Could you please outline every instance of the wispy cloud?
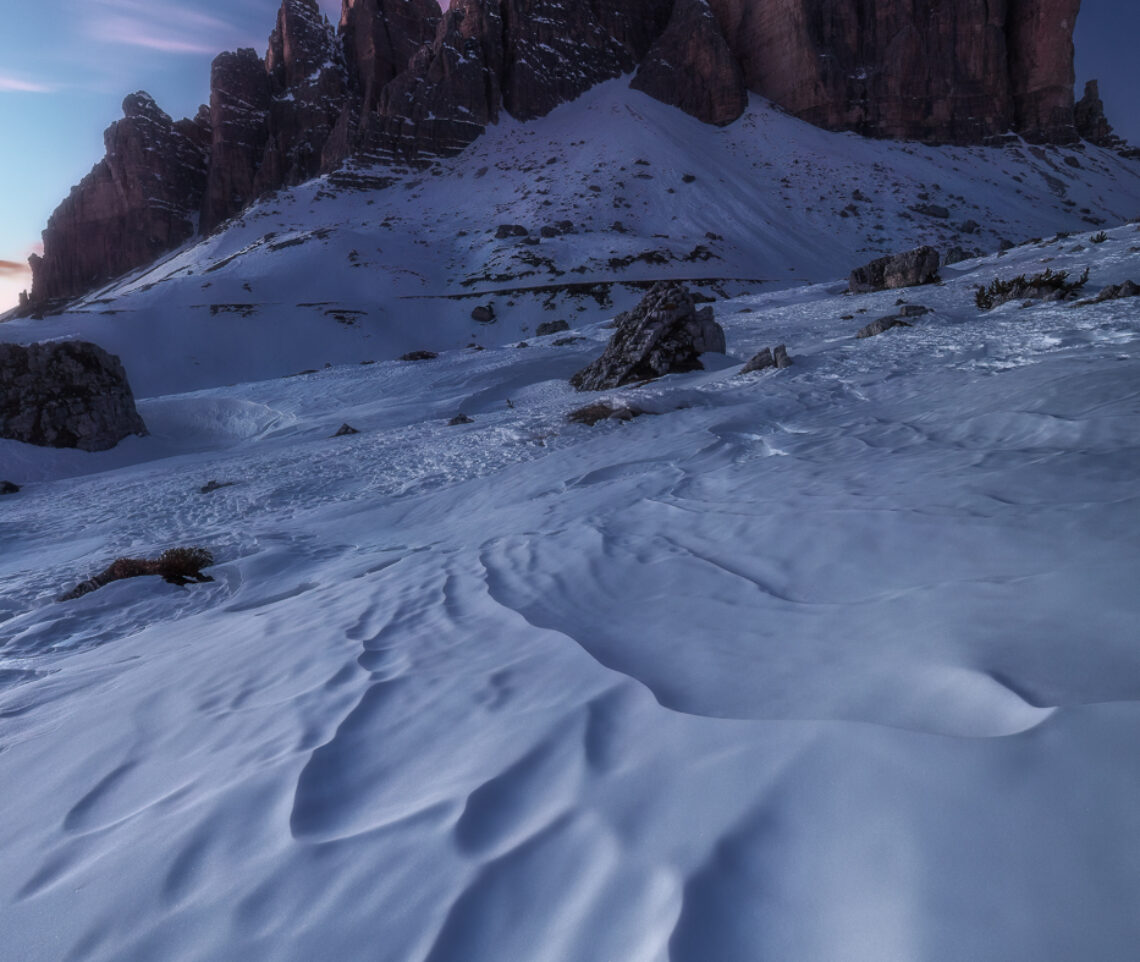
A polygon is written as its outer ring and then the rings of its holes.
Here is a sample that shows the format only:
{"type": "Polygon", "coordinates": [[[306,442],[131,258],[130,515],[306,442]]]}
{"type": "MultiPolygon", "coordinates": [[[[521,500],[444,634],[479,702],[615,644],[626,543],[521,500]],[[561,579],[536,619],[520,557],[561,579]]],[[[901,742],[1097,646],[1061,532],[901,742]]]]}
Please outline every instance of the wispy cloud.
{"type": "Polygon", "coordinates": [[[174,5],[136,0],[94,0],[88,6],[87,35],[99,42],[139,47],[166,53],[185,54],[213,54],[234,37],[235,27],[228,21],[202,11],[174,5]]]}
{"type": "Polygon", "coordinates": [[[12,261],[0,260],[0,277],[5,278],[12,278],[30,275],[30,270],[27,264],[12,261]]]}
{"type": "Polygon", "coordinates": [[[51,93],[59,88],[54,85],[39,81],[0,72],[0,93],[51,93]]]}

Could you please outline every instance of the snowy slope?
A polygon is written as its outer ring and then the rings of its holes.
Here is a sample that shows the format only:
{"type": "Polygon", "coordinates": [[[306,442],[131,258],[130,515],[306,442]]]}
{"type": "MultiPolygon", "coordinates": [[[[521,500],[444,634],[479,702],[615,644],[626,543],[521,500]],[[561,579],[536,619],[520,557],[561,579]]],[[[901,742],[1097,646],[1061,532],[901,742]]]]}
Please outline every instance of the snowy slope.
{"type": "Polygon", "coordinates": [[[73,334],[76,329],[123,358],[137,394],[149,396],[277,376],[336,363],[391,359],[411,350],[506,344],[530,335],[543,321],[563,319],[575,327],[608,317],[634,303],[641,293],[633,284],[662,277],[706,279],[709,293],[759,292],[836,279],[872,257],[925,243],[995,252],[1001,243],[1121,223],[1140,214],[1140,165],[1096,148],[1042,150],[1019,142],[1005,148],[931,148],[822,132],[755,99],[743,119],[723,129],[709,127],[634,91],[619,80],[598,87],[543,119],[525,124],[505,120],[458,157],[422,171],[367,170],[325,178],[262,201],[226,229],[86,299],[72,315],[0,324],[0,339],[28,341],[73,334]],[[497,322],[481,325],[470,318],[474,306],[494,304],[497,322]],[[515,223],[531,236],[497,239],[496,228],[515,223]],[[944,208],[946,219],[917,212],[914,207],[944,208]],[[573,232],[540,236],[566,220],[573,232]]]}
{"type": "MultiPolygon", "coordinates": [[[[715,304],[731,354],[706,357],[708,370],[621,392],[660,414],[586,429],[563,420],[582,400],[564,382],[605,344],[600,307],[570,345],[542,337],[519,349],[507,319],[483,335],[499,347],[450,350],[435,361],[340,365],[313,373],[178,393],[159,388],[211,381],[214,343],[236,344],[203,318],[201,366],[134,354],[151,436],[93,456],[0,442],[0,474],[27,486],[0,501],[0,956],[5,962],[371,959],[386,962],[1029,962],[1132,959],[1140,939],[1140,759],[1134,742],[1140,719],[1140,491],[1140,301],[975,309],[972,286],[1027,270],[1091,268],[1090,292],[1140,273],[1140,236],[1135,225],[1041,242],[945,270],[945,285],[857,297],[840,294],[858,234],[783,236],[754,206],[730,228],[723,209],[686,208],[686,232],[719,224],[744,274],[750,251],[770,274],[783,254],[822,284],[762,289],[715,304]],[[52,599],[118,554],[148,555],[187,542],[215,551],[214,584],[178,589],[149,578],[119,583],[65,605],[52,599]],[[852,335],[900,297],[933,309],[911,327],[859,342],[852,335]],[[740,378],[738,366],[758,348],[786,342],[795,366],[740,378]],[[361,435],[329,438],[347,420],[361,435]],[[211,478],[234,486],[199,494],[211,478]],[[445,424],[460,409],[474,424],[445,424]]],[[[115,297],[165,332],[184,322],[197,276],[115,297]]],[[[210,276],[233,297],[239,280],[299,296],[303,278],[275,274],[268,253],[255,251],[210,276]]],[[[953,190],[944,158],[851,140],[850,155],[898,156],[953,190]]],[[[201,265],[264,230],[263,214],[169,263],[201,265]]],[[[365,302],[367,273],[331,269],[305,281],[365,302]]],[[[469,335],[428,312],[415,346],[469,335]]],[[[424,250],[424,291],[446,280],[432,265],[443,222],[424,250]]],[[[218,376],[273,370],[263,358],[240,358],[218,376]]],[[[364,219],[347,195],[313,208],[364,219]]],[[[1025,231],[1055,216],[1036,207],[1021,212],[1025,231]]],[[[754,110],[753,134],[787,119],[754,110]]],[[[455,261],[475,266],[481,251],[457,243],[455,261]]],[[[280,323],[292,338],[303,315],[282,308],[280,323]]],[[[329,235],[326,253],[359,241],[329,235]]],[[[374,328],[373,343],[403,346],[374,328]]]]}

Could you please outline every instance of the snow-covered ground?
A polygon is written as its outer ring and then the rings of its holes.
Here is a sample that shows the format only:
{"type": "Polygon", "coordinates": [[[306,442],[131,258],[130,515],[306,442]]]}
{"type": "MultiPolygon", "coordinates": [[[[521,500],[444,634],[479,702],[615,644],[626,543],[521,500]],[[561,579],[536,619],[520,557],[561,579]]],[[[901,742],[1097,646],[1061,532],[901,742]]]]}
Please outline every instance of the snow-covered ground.
{"type": "Polygon", "coordinates": [[[755,98],[744,118],[724,129],[710,127],[634,91],[621,79],[600,86],[541,120],[523,124],[506,119],[461,155],[426,170],[368,170],[355,177],[323,178],[263,200],[223,230],[93,294],[66,315],[0,324],[0,339],[29,341],[74,334],[76,330],[123,358],[137,394],[151,396],[271,377],[332,364],[395,358],[410,350],[502,345],[530,335],[543,321],[566,320],[576,327],[612,316],[641,297],[637,283],[665,277],[707,280],[710,293],[760,292],[835,280],[875,256],[926,244],[992,252],[1002,243],[1112,226],[1140,216],[1140,164],[1087,145],[1046,150],[1017,142],[1005,148],[933,148],[820,131],[755,98]],[[473,307],[493,304],[496,323],[473,322],[473,307]],[[530,236],[496,237],[500,225],[521,225],[530,236]]]}
{"type": "MultiPolygon", "coordinates": [[[[0,442],[0,476],[26,486],[0,501],[0,952],[2,962],[314,962],[968,962],[1131,961],[1140,942],[1140,630],[1140,300],[976,310],[972,286],[1027,271],[1092,268],[1088,292],[1140,274],[1140,234],[1135,224],[1045,241],[944,269],[944,285],[851,297],[837,279],[859,260],[857,232],[783,231],[747,192],[707,212],[713,187],[683,217],[733,239],[723,277],[747,277],[751,249],[767,275],[784,253],[815,285],[763,284],[714,304],[730,348],[697,372],[616,393],[658,413],[625,424],[567,425],[566,413],[596,396],[574,394],[565,379],[601,351],[615,306],[566,315],[580,341],[536,337],[521,301],[469,349],[468,301],[451,328],[433,312],[409,335],[406,319],[314,329],[299,308],[249,317],[218,315],[185,332],[202,265],[265,232],[259,214],[167,263],[196,274],[114,296],[125,312],[3,324],[0,337],[78,331],[125,354],[151,434],[94,456],[0,442]],[[115,583],[71,603],[53,599],[119,555],[150,556],[184,543],[212,549],[214,583],[179,589],[152,578],[115,583]],[[853,334],[902,299],[933,312],[869,341],[853,334]],[[794,367],[739,377],[752,352],[786,342],[794,367]],[[390,361],[393,350],[451,346],[435,361],[390,361]],[[357,364],[370,332],[378,363],[357,364]],[[252,354],[222,357],[245,336],[252,354]],[[362,433],[330,438],[343,421],[362,433]]],[[[304,247],[253,251],[208,276],[235,302],[241,283],[323,301],[356,276],[345,306],[390,283],[389,310],[414,287],[378,269],[308,271],[304,247]]],[[[853,171],[874,154],[938,168],[947,193],[954,154],[842,138],[853,171]]],[[[404,187],[319,202],[363,221],[404,187]]],[[[427,180],[439,216],[475,188],[468,176],[427,180]]],[[[1008,196],[1008,220],[1041,232],[1061,215],[1008,196]]],[[[711,167],[685,190],[712,179],[734,136],[705,130],[711,167]]],[[[422,287],[431,293],[454,269],[428,246],[422,287]]],[[[598,234],[560,238],[575,257],[597,256],[598,234]]],[[[978,179],[1009,154],[963,151],[978,179]]],[[[741,130],[793,122],[757,107],[741,130]]],[[[320,251],[358,245],[338,227],[320,251]]],[[[1108,155],[1086,151],[1073,184],[1108,155]]],[[[280,201],[301,213],[313,184],[280,201]]],[[[921,225],[897,218],[897,247],[921,225]]],[[[582,149],[621,153],[616,135],[582,149]]],[[[526,144],[529,127],[493,133],[526,144]]]]}

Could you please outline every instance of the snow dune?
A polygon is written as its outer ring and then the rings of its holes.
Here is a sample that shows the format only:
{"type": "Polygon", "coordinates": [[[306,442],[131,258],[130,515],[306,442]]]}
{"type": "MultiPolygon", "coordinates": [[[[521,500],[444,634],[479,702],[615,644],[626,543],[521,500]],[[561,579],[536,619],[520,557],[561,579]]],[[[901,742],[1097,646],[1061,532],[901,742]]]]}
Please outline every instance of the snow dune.
{"type": "Polygon", "coordinates": [[[701,371],[634,389],[656,416],[584,429],[563,418],[579,402],[564,378],[599,351],[609,331],[586,323],[573,344],[449,351],[435,361],[354,364],[145,401],[152,436],[85,459],[0,442],[1,473],[28,486],[0,503],[0,922],[4,960],[380,959],[395,962],[741,962],[754,959],[937,962],[1131,958],[1140,933],[1132,895],[1140,889],[1137,600],[1140,329],[1132,302],[975,311],[971,284],[1040,266],[1093,267],[1090,291],[1139,272],[1134,225],[1098,245],[1067,238],[954,268],[944,286],[901,292],[934,311],[909,328],[856,342],[864,320],[890,312],[900,292],[845,298],[828,285],[745,295],[715,304],[732,352],[701,371]],[[52,598],[118,554],[151,554],[178,543],[207,544],[217,556],[213,583],[181,590],[147,578],[114,584],[67,605],[52,598]],[[786,342],[796,364],[786,371],[735,375],[753,350],[786,342]],[[330,438],[344,420],[363,433],[330,438]],[[446,426],[459,409],[476,423],[446,426]],[[234,485],[199,494],[211,478],[234,485]]]}

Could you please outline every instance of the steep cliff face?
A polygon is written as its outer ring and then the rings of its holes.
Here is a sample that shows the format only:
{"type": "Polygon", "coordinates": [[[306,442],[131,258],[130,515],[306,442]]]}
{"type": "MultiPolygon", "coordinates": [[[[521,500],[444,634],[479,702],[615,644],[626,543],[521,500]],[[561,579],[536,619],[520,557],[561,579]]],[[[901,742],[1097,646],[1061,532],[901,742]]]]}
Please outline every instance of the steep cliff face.
{"type": "Polygon", "coordinates": [[[1014,129],[1035,140],[1065,141],[1072,138],[1072,33],[1080,0],[916,0],[906,3],[873,3],[862,0],[709,0],[742,67],[749,87],[808,121],[827,128],[853,130],[872,136],[954,143],[975,143],[1014,129]]]}
{"type": "Polygon", "coordinates": [[[198,211],[206,181],[206,156],[201,120],[174,123],[145,92],[128,95],[123,104],[124,117],[105,132],[106,156],[54,212],[43,235],[45,255],[32,257],[33,284],[32,301],[38,303],[76,296],[157,256],[194,235],[198,211]]]}
{"type": "Polygon", "coordinates": [[[502,12],[499,0],[457,0],[443,16],[432,44],[420,47],[407,68],[384,88],[377,113],[363,120],[361,140],[382,154],[404,159],[420,156],[449,156],[463,149],[481,134],[487,124],[497,122],[502,98],[501,79],[504,61],[502,12]]]}
{"type": "Polygon", "coordinates": [[[676,0],[668,26],[641,63],[631,86],[663,102],[679,108],[707,123],[722,125],[735,121],[747,107],[747,93],[742,69],[732,53],[706,0],[676,0]]]}
{"type": "Polygon", "coordinates": [[[1009,10],[1010,76],[1016,130],[1028,139],[1039,142],[1069,142],[1076,139],[1073,114],[1075,82],[1073,32],[1081,0],[1009,0],[1009,10]]]}
{"type": "Polygon", "coordinates": [[[502,84],[505,109],[514,117],[524,120],[542,116],[560,104],[576,98],[592,86],[633,69],[636,63],[630,51],[604,27],[592,5],[582,0],[504,0],[501,7],[505,30],[502,84]]]}
{"type": "Polygon", "coordinates": [[[376,109],[384,86],[405,70],[420,48],[434,41],[443,14],[436,0],[344,0],[339,30],[348,68],[354,79],[361,98],[360,109],[369,113],[376,109]]]}
{"type": "Polygon", "coordinates": [[[271,99],[268,118],[268,140],[253,187],[255,195],[280,186],[299,183],[316,175],[321,170],[323,149],[348,101],[348,80],[342,48],[315,0],[284,0],[278,14],[276,27],[270,37],[265,65],[269,78],[271,99]]]}
{"type": "MultiPolygon", "coordinates": [[[[664,27],[672,5],[669,0],[458,0],[440,17],[432,42],[418,46],[404,70],[387,81],[378,99],[367,92],[379,83],[381,74],[366,72],[357,82],[364,92],[355,141],[358,150],[400,157],[447,156],[470,144],[502,110],[522,121],[542,116],[598,83],[632,71],[664,27]]],[[[358,47],[361,30],[352,17],[344,17],[341,30],[347,42],[358,47]]],[[[401,28],[395,35],[399,40],[419,40],[401,28]]],[[[357,65],[378,62],[356,54],[357,65]]],[[[337,150],[341,150],[340,131],[333,140],[337,150]]]]}
{"type": "Polygon", "coordinates": [[[211,72],[211,98],[210,107],[212,138],[207,189],[202,208],[201,229],[205,233],[242,209],[256,196],[254,186],[269,136],[268,121],[271,102],[270,82],[264,63],[253,49],[246,48],[235,52],[223,53],[214,60],[211,72]]]}

